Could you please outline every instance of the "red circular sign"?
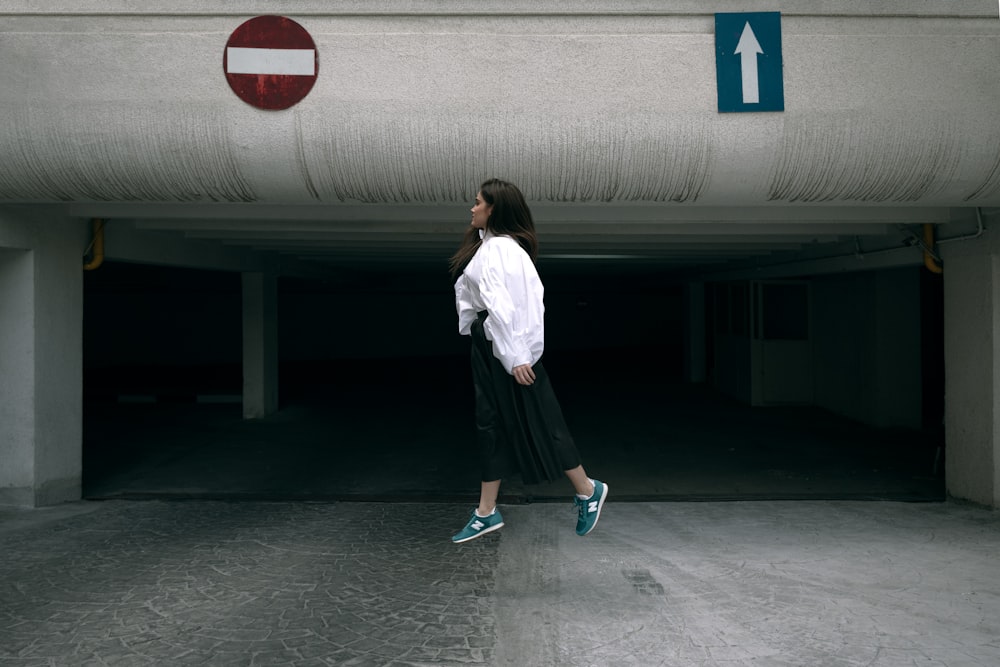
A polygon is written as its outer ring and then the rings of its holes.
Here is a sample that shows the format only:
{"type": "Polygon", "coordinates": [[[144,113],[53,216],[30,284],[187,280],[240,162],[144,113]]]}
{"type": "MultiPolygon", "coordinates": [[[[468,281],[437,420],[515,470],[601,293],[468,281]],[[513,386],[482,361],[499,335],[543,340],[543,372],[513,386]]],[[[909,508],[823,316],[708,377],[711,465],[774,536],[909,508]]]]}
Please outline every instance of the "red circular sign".
{"type": "Polygon", "coordinates": [[[318,52],[310,35],[301,25],[285,16],[258,16],[243,23],[229,36],[223,58],[223,68],[229,85],[240,99],[255,107],[271,110],[287,109],[302,100],[312,88],[317,78],[319,65],[318,52]]]}

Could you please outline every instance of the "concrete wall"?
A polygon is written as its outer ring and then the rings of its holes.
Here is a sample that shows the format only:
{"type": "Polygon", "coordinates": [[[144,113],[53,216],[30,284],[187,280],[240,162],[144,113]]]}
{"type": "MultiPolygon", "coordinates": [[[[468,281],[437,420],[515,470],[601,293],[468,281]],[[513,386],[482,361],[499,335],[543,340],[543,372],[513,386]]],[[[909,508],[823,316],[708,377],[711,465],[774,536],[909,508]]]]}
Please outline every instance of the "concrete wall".
{"type": "Polygon", "coordinates": [[[945,367],[946,479],[950,495],[985,505],[1000,507],[1000,416],[996,405],[1000,395],[1000,261],[1000,240],[990,226],[1000,223],[1000,216],[995,214],[988,222],[986,233],[980,238],[943,246],[945,301],[945,367]]]}
{"type": "Polygon", "coordinates": [[[921,331],[919,267],[818,277],[812,280],[812,325],[815,403],[833,412],[874,426],[918,428],[922,427],[921,331]]]}
{"type": "Polygon", "coordinates": [[[81,442],[82,416],[82,259],[87,242],[87,227],[83,221],[69,219],[45,208],[0,210],[0,290],[0,322],[0,378],[0,504],[42,505],[80,498],[82,465],[81,442]]]}
{"type": "Polygon", "coordinates": [[[533,202],[630,201],[741,205],[781,202],[903,202],[947,206],[1000,201],[1000,173],[993,169],[1000,140],[1000,27],[995,0],[887,0],[866,4],[850,0],[748,0],[737,7],[727,0],[650,3],[639,0],[516,2],[486,8],[471,0],[322,1],[213,3],[179,0],[167,8],[124,0],[54,1],[2,0],[0,9],[0,153],[0,199],[39,201],[260,202],[466,202],[470,184],[496,174],[522,184],[533,202]],[[249,107],[229,89],[221,64],[228,37],[248,17],[285,11],[311,33],[319,52],[319,76],[309,96],[285,113],[249,107]],[[714,12],[781,10],[785,112],[720,114],[717,109],[714,12]]]}

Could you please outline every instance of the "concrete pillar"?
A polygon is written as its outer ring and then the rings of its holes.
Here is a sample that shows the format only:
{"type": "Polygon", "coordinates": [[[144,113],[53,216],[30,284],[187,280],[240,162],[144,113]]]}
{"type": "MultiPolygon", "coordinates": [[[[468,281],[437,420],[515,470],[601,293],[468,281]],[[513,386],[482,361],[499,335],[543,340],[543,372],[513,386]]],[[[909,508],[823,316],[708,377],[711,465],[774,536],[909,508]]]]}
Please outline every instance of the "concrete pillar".
{"type": "Polygon", "coordinates": [[[70,220],[45,208],[30,212],[20,209],[0,210],[0,505],[39,506],[80,499],[81,495],[82,463],[82,372],[83,256],[89,228],[85,221],[70,220]]]}
{"type": "Polygon", "coordinates": [[[944,298],[946,485],[949,495],[984,505],[1000,508],[1000,414],[995,403],[1000,397],[1000,264],[1000,238],[988,228],[987,233],[978,239],[940,246],[944,265],[944,298]]]}
{"type": "Polygon", "coordinates": [[[278,338],[277,279],[274,271],[260,272],[243,272],[242,279],[243,380],[243,415],[245,419],[259,418],[274,413],[278,407],[278,338]]]}
{"type": "Polygon", "coordinates": [[[0,248],[0,504],[33,505],[34,448],[33,363],[33,256],[30,251],[0,248]]]}
{"type": "Polygon", "coordinates": [[[684,306],[684,378],[687,383],[701,383],[706,381],[706,327],[705,294],[704,283],[700,282],[685,283],[683,296],[684,306]]]}

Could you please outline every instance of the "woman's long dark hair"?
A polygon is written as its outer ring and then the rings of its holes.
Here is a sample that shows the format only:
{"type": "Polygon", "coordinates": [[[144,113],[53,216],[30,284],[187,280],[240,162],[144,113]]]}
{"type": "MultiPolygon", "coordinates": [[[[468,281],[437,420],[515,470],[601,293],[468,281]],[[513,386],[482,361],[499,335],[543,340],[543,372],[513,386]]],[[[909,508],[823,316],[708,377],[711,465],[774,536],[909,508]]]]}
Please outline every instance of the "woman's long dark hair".
{"type": "MultiPolygon", "coordinates": [[[[487,223],[487,230],[494,235],[505,235],[514,238],[528,254],[534,263],[537,257],[538,243],[533,218],[521,191],[514,184],[498,179],[489,179],[482,184],[479,191],[485,203],[493,207],[487,223]]],[[[479,230],[470,226],[466,231],[460,246],[450,259],[449,266],[453,278],[457,278],[469,263],[481,244],[479,230]]]]}

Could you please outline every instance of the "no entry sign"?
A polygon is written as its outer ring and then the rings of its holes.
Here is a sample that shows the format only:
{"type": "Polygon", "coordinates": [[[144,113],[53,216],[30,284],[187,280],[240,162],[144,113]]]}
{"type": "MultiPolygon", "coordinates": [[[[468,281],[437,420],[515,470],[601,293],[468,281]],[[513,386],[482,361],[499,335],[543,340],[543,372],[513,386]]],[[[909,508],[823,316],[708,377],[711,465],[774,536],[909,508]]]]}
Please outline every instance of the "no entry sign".
{"type": "Polygon", "coordinates": [[[231,34],[224,53],[223,66],[227,81],[234,92],[245,102],[255,107],[271,110],[287,109],[302,100],[312,88],[318,75],[318,53],[310,34],[295,21],[281,16],[259,16],[243,23],[231,34]]]}

